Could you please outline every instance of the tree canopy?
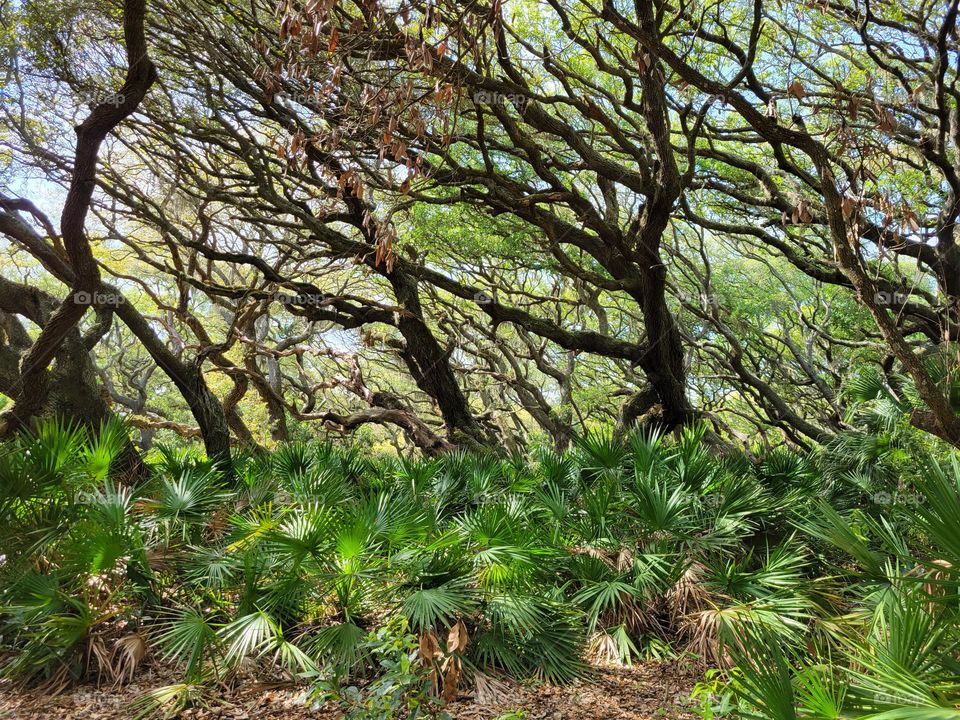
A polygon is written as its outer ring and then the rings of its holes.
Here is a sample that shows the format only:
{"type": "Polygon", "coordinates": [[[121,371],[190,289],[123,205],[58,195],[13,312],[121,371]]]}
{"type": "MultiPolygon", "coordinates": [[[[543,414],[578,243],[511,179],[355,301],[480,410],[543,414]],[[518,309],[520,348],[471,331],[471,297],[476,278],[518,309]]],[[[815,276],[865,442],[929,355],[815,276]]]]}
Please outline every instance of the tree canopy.
{"type": "Polygon", "coordinates": [[[960,447],[960,390],[956,374],[960,304],[960,102],[957,3],[830,2],[502,2],[273,2],[33,0],[5,7],[1,225],[6,271],[0,279],[0,386],[7,399],[5,433],[53,411],[93,425],[116,413],[142,429],[145,444],[157,432],[202,438],[211,456],[228,456],[232,445],[265,445],[317,432],[362,433],[369,441],[434,454],[458,447],[567,446],[573,436],[603,425],[675,428],[706,421],[716,445],[811,447],[876,423],[905,423],[960,447]]]}

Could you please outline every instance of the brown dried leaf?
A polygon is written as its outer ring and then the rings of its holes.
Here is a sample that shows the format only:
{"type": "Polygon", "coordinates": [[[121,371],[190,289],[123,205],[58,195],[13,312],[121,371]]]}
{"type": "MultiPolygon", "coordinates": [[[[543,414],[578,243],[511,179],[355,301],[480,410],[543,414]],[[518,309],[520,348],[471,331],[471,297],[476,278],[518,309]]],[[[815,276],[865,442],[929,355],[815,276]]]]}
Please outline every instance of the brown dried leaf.
{"type": "Polygon", "coordinates": [[[115,681],[115,687],[129,682],[133,679],[136,668],[148,652],[148,645],[143,636],[138,633],[131,633],[120,638],[116,641],[111,658],[111,671],[115,681]]]}
{"type": "Polygon", "coordinates": [[[476,703],[482,706],[499,705],[503,705],[508,703],[512,698],[512,689],[504,682],[479,671],[474,671],[474,678],[476,690],[475,697],[476,703]]]}
{"type": "Polygon", "coordinates": [[[447,652],[461,652],[465,650],[470,640],[467,629],[462,620],[450,629],[447,641],[447,652]]]}
{"type": "Polygon", "coordinates": [[[856,208],[856,200],[848,194],[843,197],[841,206],[843,217],[848,220],[853,214],[856,208]]]}
{"type": "Polygon", "coordinates": [[[850,98],[848,105],[848,113],[851,120],[857,120],[860,106],[861,102],[859,98],[854,96],[850,98]]]}
{"type": "Polygon", "coordinates": [[[452,702],[457,698],[461,674],[460,661],[449,663],[443,677],[443,688],[442,697],[447,702],[452,702]]]}
{"type": "Polygon", "coordinates": [[[903,221],[903,225],[914,232],[918,232],[920,228],[917,214],[909,206],[904,203],[902,207],[903,221]]]}
{"type": "Polygon", "coordinates": [[[801,100],[808,94],[799,79],[794,79],[787,90],[788,95],[800,100],[801,100]]]}
{"type": "Polygon", "coordinates": [[[890,132],[896,128],[896,119],[891,109],[878,107],[879,120],[878,127],[882,132],[890,132]]]}
{"type": "Polygon", "coordinates": [[[419,642],[419,654],[421,659],[421,663],[425,665],[431,664],[432,662],[443,654],[440,648],[439,642],[436,636],[432,630],[426,630],[421,636],[419,642]]]}

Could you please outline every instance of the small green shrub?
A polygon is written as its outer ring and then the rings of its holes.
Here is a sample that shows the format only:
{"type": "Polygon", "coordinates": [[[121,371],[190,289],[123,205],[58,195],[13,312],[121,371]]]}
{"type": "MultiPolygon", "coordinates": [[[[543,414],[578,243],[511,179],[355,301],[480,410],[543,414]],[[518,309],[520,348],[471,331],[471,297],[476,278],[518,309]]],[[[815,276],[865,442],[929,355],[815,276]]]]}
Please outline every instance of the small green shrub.
{"type": "Polygon", "coordinates": [[[374,664],[374,679],[366,686],[346,685],[336,678],[322,673],[308,695],[309,702],[318,707],[326,703],[334,703],[348,720],[382,720],[432,718],[439,720],[448,720],[450,716],[442,710],[442,705],[432,688],[432,668],[421,662],[418,653],[418,638],[407,631],[406,621],[392,622],[368,635],[361,645],[361,652],[370,657],[374,664]]]}

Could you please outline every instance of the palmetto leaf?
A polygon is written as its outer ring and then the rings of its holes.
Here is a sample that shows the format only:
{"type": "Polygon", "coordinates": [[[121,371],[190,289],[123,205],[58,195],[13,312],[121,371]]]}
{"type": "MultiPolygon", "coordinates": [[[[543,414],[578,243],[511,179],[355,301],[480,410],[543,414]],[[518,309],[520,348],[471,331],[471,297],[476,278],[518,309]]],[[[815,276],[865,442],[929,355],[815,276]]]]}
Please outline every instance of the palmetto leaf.
{"type": "Polygon", "coordinates": [[[264,612],[258,610],[249,614],[241,616],[226,625],[218,631],[218,636],[226,648],[224,660],[228,666],[234,665],[244,658],[258,655],[275,645],[275,640],[282,637],[282,633],[274,621],[264,612]]]}
{"type": "Polygon", "coordinates": [[[98,523],[118,531],[124,531],[128,526],[128,519],[133,507],[133,492],[130,488],[117,485],[111,481],[107,481],[102,491],[86,493],[85,498],[90,513],[98,523]]]}
{"type": "Polygon", "coordinates": [[[420,540],[424,539],[431,526],[430,518],[420,505],[414,503],[407,496],[397,493],[382,492],[365,499],[352,513],[350,521],[354,526],[367,532],[372,539],[385,542],[387,547],[399,548],[420,540]]]}
{"type": "Polygon", "coordinates": [[[811,513],[804,519],[795,521],[796,527],[803,532],[834,546],[856,559],[865,572],[874,578],[881,579],[886,577],[883,557],[872,549],[864,539],[853,530],[849,522],[827,503],[823,500],[814,503],[811,513]]]}
{"type": "Polygon", "coordinates": [[[271,515],[270,526],[264,534],[272,546],[287,561],[296,566],[310,559],[319,560],[333,551],[333,546],[342,521],[341,515],[333,509],[316,504],[311,504],[301,508],[299,512],[293,513],[279,521],[277,527],[272,529],[276,521],[271,515]]]}
{"type": "Polygon", "coordinates": [[[82,457],[89,438],[87,432],[82,426],[61,418],[51,418],[37,424],[34,435],[22,435],[23,451],[32,472],[36,474],[42,484],[68,481],[80,473],[85,473],[85,468],[76,461],[82,457]]]}
{"type": "Polygon", "coordinates": [[[954,568],[960,568],[960,461],[955,454],[951,459],[949,471],[931,458],[925,462],[924,473],[917,480],[916,485],[921,498],[911,510],[910,514],[928,536],[937,549],[941,558],[950,562],[954,568]]]}
{"type": "Polygon", "coordinates": [[[220,486],[221,476],[217,470],[199,465],[191,465],[182,469],[177,475],[162,478],[156,489],[155,499],[149,503],[157,523],[166,528],[168,533],[179,529],[181,538],[185,538],[200,526],[206,524],[211,514],[229,498],[229,494],[220,486]]]}
{"type": "Polygon", "coordinates": [[[580,464],[590,477],[605,476],[609,478],[617,478],[622,474],[626,466],[626,460],[630,449],[610,431],[597,431],[588,432],[574,441],[580,455],[580,464]]]}
{"type": "Polygon", "coordinates": [[[478,602],[476,595],[463,580],[455,580],[436,587],[419,589],[409,594],[402,602],[402,610],[408,619],[412,630],[417,631],[440,626],[451,626],[457,618],[468,615],[476,609],[478,602]]]}
{"type": "Polygon", "coordinates": [[[710,572],[706,581],[715,585],[718,592],[742,599],[758,599],[772,596],[779,592],[799,592],[804,584],[803,571],[807,563],[803,552],[787,545],[782,545],[768,550],[763,558],[755,559],[752,551],[737,559],[722,560],[717,563],[705,562],[710,572]]]}
{"type": "Polygon", "coordinates": [[[625,604],[642,596],[642,592],[631,584],[620,580],[609,580],[588,583],[574,595],[573,601],[585,609],[589,620],[589,629],[594,631],[601,616],[606,613],[615,613],[625,604]]]}
{"type": "Polygon", "coordinates": [[[535,596],[512,592],[507,594],[492,595],[488,599],[485,609],[485,615],[496,625],[501,625],[510,632],[519,635],[527,633],[532,634],[538,632],[547,621],[544,600],[535,596]]]}
{"type": "Polygon", "coordinates": [[[235,553],[231,553],[221,547],[192,547],[190,554],[183,560],[183,569],[185,578],[198,585],[214,590],[229,586],[239,574],[242,564],[241,560],[235,553]]]}
{"type": "Polygon", "coordinates": [[[206,686],[201,682],[183,682],[160,687],[149,691],[136,699],[130,706],[134,720],[145,720],[159,714],[165,717],[175,717],[183,710],[190,706],[201,702],[207,690],[206,686]]]}
{"type": "Polygon", "coordinates": [[[660,533],[667,532],[681,534],[688,528],[687,522],[692,518],[692,497],[682,486],[668,482],[666,478],[658,478],[651,472],[636,475],[635,488],[635,501],[632,506],[644,529],[650,533],[660,533]]]}
{"type": "Polygon", "coordinates": [[[63,598],[61,609],[46,608],[44,612],[34,616],[31,624],[20,629],[19,636],[22,643],[17,654],[4,665],[3,672],[5,676],[28,682],[51,678],[59,686],[81,677],[83,668],[81,651],[86,647],[90,631],[101,618],[96,611],[87,604],[72,598],[63,598]]]}
{"type": "Polygon", "coordinates": [[[474,637],[474,655],[481,664],[505,669],[514,675],[538,674],[552,682],[567,682],[584,674],[587,668],[582,658],[585,648],[585,637],[576,617],[561,605],[548,599],[532,596],[506,595],[493,597],[484,611],[490,622],[488,628],[474,637]]]}
{"type": "Polygon", "coordinates": [[[791,662],[775,634],[765,628],[756,626],[733,625],[728,627],[724,634],[726,646],[737,667],[736,679],[733,687],[738,696],[755,710],[740,716],[765,720],[798,720],[797,709],[798,705],[794,690],[791,662]]]}
{"type": "MultiPolygon", "coordinates": [[[[845,383],[845,392],[852,398],[861,402],[866,402],[883,398],[884,399],[899,401],[880,368],[876,366],[866,366],[854,373],[845,383]]],[[[901,375],[900,380],[904,379],[901,375]]]]}
{"type": "Polygon", "coordinates": [[[536,499],[544,514],[553,525],[558,533],[563,523],[569,519],[576,509],[573,501],[573,493],[554,480],[546,480],[543,484],[535,493],[536,499]]]}
{"type": "Polygon", "coordinates": [[[922,706],[920,707],[901,707],[873,714],[861,715],[862,720],[960,720],[960,710],[953,707],[936,707],[922,706]]]}
{"type": "Polygon", "coordinates": [[[796,701],[801,717],[811,720],[840,720],[845,717],[844,704],[846,693],[846,686],[836,667],[828,664],[805,666],[795,672],[794,680],[796,701]]]}
{"type": "Polygon", "coordinates": [[[288,443],[277,449],[271,456],[273,470],[282,480],[286,485],[292,485],[302,478],[308,477],[318,466],[318,459],[316,453],[305,443],[288,443]]]}
{"type": "Polygon", "coordinates": [[[312,657],[292,642],[285,640],[281,637],[276,639],[273,644],[275,650],[274,655],[282,666],[289,670],[306,676],[315,673],[317,669],[316,663],[312,657]]]}
{"type": "Polygon", "coordinates": [[[956,652],[960,642],[955,633],[957,612],[930,604],[919,586],[912,585],[886,594],[876,608],[870,632],[865,638],[851,636],[845,643],[853,661],[849,673],[856,680],[858,704],[866,709],[885,710],[897,705],[943,705],[942,699],[956,694],[960,687],[956,652]]]}
{"type": "Polygon", "coordinates": [[[663,443],[664,433],[661,428],[639,428],[630,436],[630,447],[634,469],[636,473],[647,474],[654,471],[664,464],[668,456],[663,443]]]}
{"type": "Polygon", "coordinates": [[[310,649],[312,654],[329,661],[342,670],[347,671],[360,659],[363,642],[368,632],[351,622],[343,622],[320,629],[316,634],[309,638],[305,638],[305,642],[310,649]]]}
{"type": "Polygon", "coordinates": [[[91,479],[98,485],[105,481],[113,464],[120,456],[130,442],[127,429],[123,423],[118,417],[112,416],[102,423],[98,431],[92,434],[83,451],[83,461],[91,479]]]}
{"type": "Polygon", "coordinates": [[[624,625],[617,625],[594,635],[591,639],[589,653],[590,657],[607,662],[613,662],[625,665],[632,665],[632,658],[641,654],[624,625]]]}
{"type": "Polygon", "coordinates": [[[168,660],[185,663],[185,673],[188,678],[198,677],[204,657],[218,644],[217,632],[202,614],[192,608],[186,608],[182,610],[169,612],[157,626],[156,643],[160,656],[168,660]]]}
{"type": "Polygon", "coordinates": [[[430,491],[442,466],[442,460],[438,458],[414,461],[408,458],[401,458],[393,470],[393,476],[401,484],[407,486],[413,496],[430,491]]]}
{"type": "Polygon", "coordinates": [[[706,426],[702,424],[696,424],[685,427],[671,457],[669,466],[678,483],[688,490],[699,492],[710,483],[714,475],[722,469],[707,449],[703,441],[707,430],[706,426]]]}

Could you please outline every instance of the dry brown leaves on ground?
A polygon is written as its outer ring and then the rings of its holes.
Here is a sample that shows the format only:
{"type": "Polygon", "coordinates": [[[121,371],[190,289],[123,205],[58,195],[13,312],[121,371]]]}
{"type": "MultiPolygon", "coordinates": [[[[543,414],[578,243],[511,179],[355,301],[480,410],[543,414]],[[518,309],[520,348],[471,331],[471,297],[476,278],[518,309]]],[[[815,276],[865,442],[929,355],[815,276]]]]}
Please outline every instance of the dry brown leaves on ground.
{"type": "MultiPolygon", "coordinates": [[[[530,720],[692,720],[696,717],[687,708],[689,694],[698,677],[696,669],[673,663],[650,662],[627,668],[599,668],[591,681],[563,687],[520,685],[483,676],[446,709],[457,720],[492,720],[508,713],[522,712],[519,717],[530,720]]],[[[80,686],[55,697],[19,691],[0,682],[0,720],[129,720],[131,701],[148,690],[175,681],[161,671],[148,670],[139,674],[135,682],[120,689],[80,686]]],[[[290,686],[251,685],[211,698],[206,706],[187,710],[178,717],[199,720],[337,720],[342,716],[335,710],[310,711],[299,702],[304,689],[290,686]]]]}

